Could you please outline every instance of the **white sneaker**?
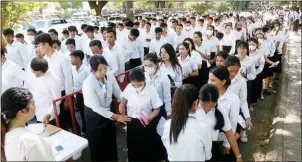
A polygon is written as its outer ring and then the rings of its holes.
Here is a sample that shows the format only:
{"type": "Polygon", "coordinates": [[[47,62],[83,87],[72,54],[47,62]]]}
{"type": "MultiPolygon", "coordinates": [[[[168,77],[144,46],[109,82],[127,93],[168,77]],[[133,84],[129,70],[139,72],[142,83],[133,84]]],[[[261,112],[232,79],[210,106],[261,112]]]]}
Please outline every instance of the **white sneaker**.
{"type": "Polygon", "coordinates": [[[247,134],[246,136],[246,131],[244,130],[242,130],[240,134],[240,141],[244,143],[247,143],[248,141],[247,134]]]}
{"type": "Polygon", "coordinates": [[[253,107],[252,107],[248,109],[251,111],[249,112],[253,112],[253,107]]]}
{"type": "Polygon", "coordinates": [[[262,92],[261,94],[261,98],[259,99],[264,100],[264,96],[262,92]]]}
{"type": "Polygon", "coordinates": [[[274,87],[273,86],[273,82],[270,82],[269,87],[270,88],[274,87]]]}

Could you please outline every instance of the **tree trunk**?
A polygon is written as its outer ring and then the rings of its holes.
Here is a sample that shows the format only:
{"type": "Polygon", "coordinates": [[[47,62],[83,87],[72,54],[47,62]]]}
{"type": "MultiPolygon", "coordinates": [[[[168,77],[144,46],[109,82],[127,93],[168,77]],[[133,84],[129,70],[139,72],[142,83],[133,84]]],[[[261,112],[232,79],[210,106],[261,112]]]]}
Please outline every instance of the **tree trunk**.
{"type": "Polygon", "coordinates": [[[96,13],[96,16],[101,16],[102,14],[101,13],[102,9],[106,4],[108,1],[98,1],[98,5],[96,2],[97,1],[88,1],[90,8],[90,9],[94,9],[96,13]]]}
{"type": "Polygon", "coordinates": [[[126,8],[127,18],[128,18],[133,21],[134,21],[134,17],[133,6],[133,1],[126,1],[126,8]]]}

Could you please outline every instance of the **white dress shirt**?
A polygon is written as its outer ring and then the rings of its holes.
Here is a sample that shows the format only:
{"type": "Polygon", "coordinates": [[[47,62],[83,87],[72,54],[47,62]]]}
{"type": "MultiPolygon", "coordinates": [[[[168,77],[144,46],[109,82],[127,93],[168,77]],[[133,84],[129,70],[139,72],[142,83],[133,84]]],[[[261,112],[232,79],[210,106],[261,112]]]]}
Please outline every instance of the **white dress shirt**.
{"type": "Polygon", "coordinates": [[[167,43],[171,44],[172,45],[176,44],[175,43],[175,41],[174,37],[175,33],[173,32],[168,32],[167,35],[163,36],[165,35],[160,36],[165,39],[166,39],[167,43]]]}
{"type": "Polygon", "coordinates": [[[253,53],[250,53],[249,56],[252,60],[255,66],[256,70],[256,75],[260,74],[263,70],[265,64],[265,60],[263,51],[259,50],[257,50],[253,53]],[[259,68],[256,68],[257,67],[259,68]]]}
{"type": "Polygon", "coordinates": [[[84,98],[84,105],[90,108],[96,113],[106,118],[110,119],[113,114],[110,110],[112,99],[112,95],[113,95],[119,100],[121,100],[121,91],[119,86],[115,78],[112,73],[108,72],[107,72],[105,80],[105,84],[103,84],[99,81],[96,79],[95,75],[91,73],[86,79],[83,84],[82,91],[84,98]]]}
{"type": "Polygon", "coordinates": [[[166,39],[161,37],[160,40],[156,40],[156,38],[152,39],[150,43],[149,52],[154,51],[152,50],[156,51],[157,56],[160,57],[160,50],[162,46],[163,45],[167,43],[166,39]]]}
{"type": "Polygon", "coordinates": [[[90,68],[88,68],[90,67],[84,64],[82,64],[80,68],[77,71],[76,66],[73,66],[72,70],[74,86],[73,87],[74,92],[75,91],[77,91],[82,89],[82,87],[84,80],[88,77],[91,72],[90,68]]]}
{"type": "Polygon", "coordinates": [[[51,145],[50,141],[44,137],[35,134],[31,132],[25,128],[16,128],[6,133],[5,138],[5,145],[4,145],[6,160],[9,161],[53,161],[55,160],[53,156],[51,145]]]}
{"type": "MultiPolygon", "coordinates": [[[[266,47],[269,52],[267,56],[269,57],[273,57],[276,49],[276,46],[274,41],[274,37],[270,36],[268,36],[264,42],[266,47]]],[[[266,52],[265,54],[267,54],[266,52]]]]}
{"type": "Polygon", "coordinates": [[[244,37],[243,40],[247,40],[246,34],[246,30],[242,30],[242,28],[240,31],[236,30],[233,31],[233,35],[236,42],[236,40],[241,40],[243,34],[244,37]]]}
{"type": "Polygon", "coordinates": [[[147,85],[145,86],[141,92],[137,93],[136,91],[131,84],[128,84],[124,91],[122,93],[122,98],[126,99],[128,101],[127,104],[127,115],[132,118],[136,118],[139,119],[139,116],[141,112],[145,117],[149,117],[151,114],[153,109],[156,109],[163,105],[163,104],[155,88],[151,86],[147,85]]]}
{"type": "Polygon", "coordinates": [[[107,54],[113,56],[113,59],[114,57],[117,65],[118,71],[114,74],[120,74],[124,72],[125,72],[125,63],[123,51],[121,50],[121,46],[118,46],[116,43],[110,50],[109,46],[105,47],[104,49],[104,53],[109,53],[107,54]]]}
{"type": "Polygon", "coordinates": [[[110,69],[108,70],[113,74],[117,74],[118,70],[118,66],[115,56],[108,52],[103,51],[102,55],[106,60],[110,69]]]}
{"type": "Polygon", "coordinates": [[[167,112],[167,116],[170,116],[171,114],[171,86],[170,81],[168,77],[166,72],[163,70],[158,69],[153,79],[151,79],[150,75],[146,72],[145,71],[146,83],[147,85],[152,86],[156,89],[161,100],[164,104],[166,112],[167,112]]]}
{"type": "Polygon", "coordinates": [[[121,47],[124,52],[125,60],[124,58],[125,62],[127,62],[131,60],[129,59],[134,59],[141,58],[142,63],[143,62],[144,56],[144,52],[142,42],[142,40],[138,38],[134,41],[131,41],[127,36],[122,43],[121,47]]]}
{"type": "Polygon", "coordinates": [[[189,56],[186,57],[185,60],[183,60],[182,62],[181,57],[180,55],[178,58],[180,65],[181,63],[182,69],[182,73],[186,75],[191,74],[193,71],[198,69],[198,67],[196,61],[189,56]]]}
{"type": "MultiPolygon", "coordinates": [[[[25,66],[32,61],[32,59],[36,57],[36,55],[35,48],[33,44],[27,44],[26,47],[27,47],[28,55],[28,59],[26,60],[28,60],[26,65],[25,66]]],[[[27,68],[26,66],[25,69],[27,68]]]]}
{"type": "Polygon", "coordinates": [[[236,44],[236,38],[235,40],[234,36],[232,32],[229,34],[224,33],[224,35],[221,41],[221,46],[231,46],[231,49],[229,53],[231,55],[233,55],[235,52],[236,46],[235,48],[236,44]]]}
{"type": "Polygon", "coordinates": [[[286,36],[284,32],[280,31],[274,36],[274,38],[275,44],[277,48],[278,54],[282,54],[283,51],[282,51],[284,43],[285,43],[286,36]],[[277,42],[279,42],[279,44],[277,47],[277,42]]]}
{"type": "MultiPolygon", "coordinates": [[[[77,35],[76,35],[74,39],[75,41],[76,46],[76,50],[82,50],[81,39],[81,37],[77,35]]],[[[72,37],[68,38],[69,39],[72,37]]]]}
{"type": "Polygon", "coordinates": [[[163,63],[160,64],[160,69],[166,71],[164,72],[168,74],[166,75],[170,75],[173,80],[174,80],[175,84],[176,87],[180,87],[182,84],[182,71],[181,67],[180,67],[176,65],[176,68],[175,69],[170,65],[167,66],[163,63]]]}
{"type": "Polygon", "coordinates": [[[235,78],[231,80],[231,83],[229,87],[228,88],[229,91],[231,91],[239,97],[240,101],[240,108],[245,118],[245,119],[250,118],[250,115],[248,107],[247,98],[247,87],[246,80],[237,74],[235,78]]]}
{"type": "MultiPolygon", "coordinates": [[[[195,50],[202,53],[202,54],[210,56],[210,48],[207,47],[202,44],[199,46],[195,44],[195,50]]],[[[211,66],[208,60],[204,58],[204,57],[200,55],[202,59],[202,61],[206,61],[207,65],[207,67],[210,67],[211,66]]]]}
{"type": "MultiPolygon", "coordinates": [[[[241,70],[245,73],[247,77],[246,78],[247,82],[249,80],[254,80],[256,77],[256,70],[255,65],[252,59],[247,56],[244,58],[245,59],[241,61],[241,66],[240,70],[241,70]]],[[[239,74],[243,77],[241,74],[241,73],[239,74]]]]}
{"type": "Polygon", "coordinates": [[[202,63],[203,60],[201,56],[197,51],[193,50],[191,53],[191,59],[192,57],[193,61],[194,59],[198,66],[199,64],[201,67],[202,63]]]}
{"type": "Polygon", "coordinates": [[[8,44],[8,42],[6,46],[7,52],[7,59],[11,60],[12,61],[18,65],[23,69],[25,69],[27,64],[29,60],[28,59],[28,51],[27,46],[19,42],[15,41],[14,40],[12,44],[8,44]]]}
{"type": "Polygon", "coordinates": [[[176,50],[181,43],[183,43],[184,39],[186,38],[184,34],[185,33],[181,33],[180,35],[175,34],[173,37],[174,41],[175,40],[173,45],[175,50],[176,50]]]}
{"type": "MultiPolygon", "coordinates": [[[[51,116],[50,121],[54,119],[55,117],[54,112],[53,105],[52,101],[61,97],[60,83],[58,78],[51,72],[53,71],[48,70],[43,76],[39,77],[33,77],[31,81],[31,83],[29,83],[29,91],[32,92],[34,100],[35,100],[36,112],[37,121],[43,122],[44,117],[48,114],[52,115],[51,116]]],[[[59,106],[60,102],[56,102],[57,109],[58,115],[60,112],[60,108],[59,106]]]]}
{"type": "Polygon", "coordinates": [[[193,38],[194,33],[194,29],[189,29],[191,30],[183,30],[183,34],[185,35],[185,38],[193,38]]]}
{"type": "Polygon", "coordinates": [[[14,87],[18,87],[22,88],[23,86],[23,82],[25,79],[26,74],[25,71],[22,70],[20,66],[13,62],[13,61],[6,59],[6,60],[1,67],[2,69],[2,82],[5,83],[3,87],[2,85],[2,93],[8,89],[14,87]]]}
{"type": "Polygon", "coordinates": [[[217,46],[219,46],[219,41],[217,37],[212,36],[209,40],[207,37],[204,37],[203,40],[203,46],[208,47],[210,50],[210,52],[217,52],[218,48],[217,50],[217,46]]]}
{"type": "Polygon", "coordinates": [[[164,126],[164,132],[162,138],[163,143],[167,150],[168,157],[169,161],[203,161],[211,159],[212,155],[211,151],[212,145],[211,129],[204,123],[201,123],[197,121],[193,114],[190,114],[183,129],[180,133],[177,139],[177,144],[172,139],[172,145],[170,142],[170,136],[171,118],[166,122],[164,126]]]}
{"type": "Polygon", "coordinates": [[[49,68],[58,79],[59,77],[59,79],[61,83],[61,89],[62,91],[65,90],[66,94],[69,94],[73,92],[73,88],[72,71],[72,67],[69,60],[65,57],[62,57],[63,54],[56,51],[50,57],[46,55],[45,57],[44,55],[44,59],[48,62],[49,68]]]}
{"type": "Polygon", "coordinates": [[[147,30],[144,30],[141,35],[141,36],[143,43],[143,47],[149,48],[150,44],[151,43],[145,40],[148,39],[152,40],[154,37],[154,29],[152,32],[151,30],[148,32],[145,31],[147,30]]]}

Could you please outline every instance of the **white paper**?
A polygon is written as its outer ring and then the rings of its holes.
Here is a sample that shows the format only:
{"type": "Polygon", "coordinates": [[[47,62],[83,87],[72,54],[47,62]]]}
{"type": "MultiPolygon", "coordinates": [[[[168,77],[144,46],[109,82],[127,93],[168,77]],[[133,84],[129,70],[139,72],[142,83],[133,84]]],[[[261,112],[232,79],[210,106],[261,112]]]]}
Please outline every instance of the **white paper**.
{"type": "Polygon", "coordinates": [[[43,124],[42,123],[39,123],[35,124],[29,124],[27,127],[28,130],[36,134],[39,134],[43,132],[45,128],[43,124]]]}
{"type": "Polygon", "coordinates": [[[161,119],[159,121],[156,129],[158,134],[161,136],[163,135],[164,129],[164,125],[166,121],[167,120],[163,117],[161,117],[161,119]]]}
{"type": "Polygon", "coordinates": [[[238,123],[243,127],[241,128],[246,128],[246,123],[242,116],[240,114],[239,119],[238,123]]]}

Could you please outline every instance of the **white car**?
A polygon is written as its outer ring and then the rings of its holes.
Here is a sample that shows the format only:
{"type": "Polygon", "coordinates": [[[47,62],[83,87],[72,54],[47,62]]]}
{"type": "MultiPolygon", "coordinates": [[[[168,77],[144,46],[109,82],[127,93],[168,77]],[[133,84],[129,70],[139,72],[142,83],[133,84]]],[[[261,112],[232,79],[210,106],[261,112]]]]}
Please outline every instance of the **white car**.
{"type": "Polygon", "coordinates": [[[47,33],[49,29],[55,29],[59,34],[60,35],[63,30],[68,28],[68,27],[70,24],[64,19],[54,19],[52,20],[37,20],[32,22],[31,25],[38,31],[40,30],[46,33],[47,33]]]}

